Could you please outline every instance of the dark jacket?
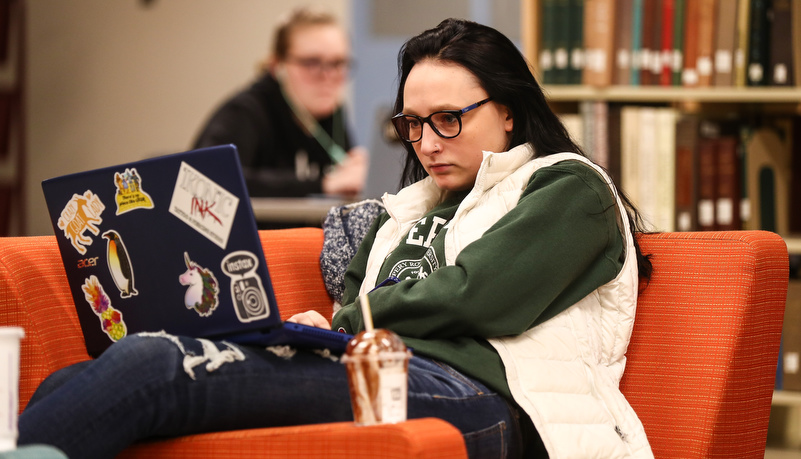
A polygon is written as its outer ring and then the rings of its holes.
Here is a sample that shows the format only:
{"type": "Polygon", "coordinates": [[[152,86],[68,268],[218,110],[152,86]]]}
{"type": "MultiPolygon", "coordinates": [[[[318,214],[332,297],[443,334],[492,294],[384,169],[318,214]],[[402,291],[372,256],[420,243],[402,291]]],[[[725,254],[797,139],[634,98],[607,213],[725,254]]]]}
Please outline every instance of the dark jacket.
{"type": "MultiPolygon", "coordinates": [[[[324,170],[333,163],[327,152],[314,137],[307,133],[294,116],[290,107],[282,94],[277,81],[271,75],[265,75],[225,102],[214,112],[194,143],[194,149],[225,144],[235,144],[238,150],[250,196],[274,196],[278,197],[299,196],[322,193],[321,183],[324,170]],[[298,152],[303,158],[304,152],[308,159],[308,169],[302,159],[298,169],[298,152]]],[[[333,115],[322,120],[318,120],[323,129],[346,151],[352,147],[350,137],[345,126],[343,109],[339,108],[333,115]]]]}

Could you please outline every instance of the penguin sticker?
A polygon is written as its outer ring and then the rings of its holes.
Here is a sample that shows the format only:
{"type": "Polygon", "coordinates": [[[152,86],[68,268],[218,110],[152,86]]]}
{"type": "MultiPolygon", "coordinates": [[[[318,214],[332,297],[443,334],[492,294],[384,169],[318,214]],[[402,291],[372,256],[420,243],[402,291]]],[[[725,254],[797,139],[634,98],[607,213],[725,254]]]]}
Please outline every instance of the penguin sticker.
{"type": "Polygon", "coordinates": [[[113,230],[109,230],[102,234],[103,238],[107,239],[107,260],[109,271],[120,293],[121,298],[126,298],[139,294],[134,287],[134,274],[126,248],[119,234],[113,230]]]}

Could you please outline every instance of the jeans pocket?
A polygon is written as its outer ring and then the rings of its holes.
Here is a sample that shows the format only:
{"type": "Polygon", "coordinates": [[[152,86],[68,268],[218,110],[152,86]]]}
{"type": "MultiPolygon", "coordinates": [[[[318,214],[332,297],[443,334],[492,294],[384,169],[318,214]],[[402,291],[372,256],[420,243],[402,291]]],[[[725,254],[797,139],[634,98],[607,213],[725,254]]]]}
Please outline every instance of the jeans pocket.
{"type": "Polygon", "coordinates": [[[507,454],[507,447],[505,435],[508,429],[505,422],[503,421],[484,429],[464,434],[463,436],[468,454],[470,459],[498,458],[505,458],[507,454]]]}

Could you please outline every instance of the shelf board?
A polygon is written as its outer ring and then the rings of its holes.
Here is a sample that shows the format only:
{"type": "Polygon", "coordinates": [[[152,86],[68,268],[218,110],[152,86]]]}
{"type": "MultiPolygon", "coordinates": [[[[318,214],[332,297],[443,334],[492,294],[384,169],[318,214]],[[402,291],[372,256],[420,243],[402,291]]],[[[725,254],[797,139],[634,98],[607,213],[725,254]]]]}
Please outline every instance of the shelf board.
{"type": "Polygon", "coordinates": [[[797,255],[801,255],[801,236],[794,236],[789,237],[785,236],[784,239],[787,245],[789,255],[790,254],[797,255]]]}
{"type": "Polygon", "coordinates": [[[588,86],[554,85],[545,85],[543,89],[547,98],[552,101],[604,100],[626,102],[685,102],[744,103],[801,103],[801,87],[776,87],[722,88],[718,87],[704,88],[626,86],[592,87],[588,86]]]}
{"type": "Polygon", "coordinates": [[[772,400],[772,405],[787,406],[796,406],[801,405],[801,392],[797,391],[792,391],[774,390],[772,400]]]}

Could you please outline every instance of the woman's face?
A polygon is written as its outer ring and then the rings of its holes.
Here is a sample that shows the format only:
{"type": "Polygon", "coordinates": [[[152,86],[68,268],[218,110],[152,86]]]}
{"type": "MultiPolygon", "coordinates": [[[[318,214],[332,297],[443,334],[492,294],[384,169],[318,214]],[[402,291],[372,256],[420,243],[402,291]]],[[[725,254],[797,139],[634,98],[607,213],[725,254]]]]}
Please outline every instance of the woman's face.
{"type": "MultiPolygon", "coordinates": [[[[451,191],[460,191],[472,188],[483,158],[483,151],[502,152],[507,149],[513,125],[511,113],[506,107],[491,101],[462,115],[462,130],[456,138],[445,139],[437,135],[428,123],[424,123],[421,140],[412,144],[418,159],[440,189],[451,191]]],[[[459,110],[489,97],[474,75],[462,66],[452,63],[433,60],[424,60],[414,65],[406,80],[403,99],[403,113],[426,117],[434,112],[442,110],[459,110]]]]}
{"type": "Polygon", "coordinates": [[[291,33],[286,58],[277,64],[284,88],[295,102],[306,108],[313,116],[319,119],[330,116],[341,103],[343,96],[349,67],[350,57],[349,44],[342,29],[335,25],[312,25],[298,28],[291,33]]]}

